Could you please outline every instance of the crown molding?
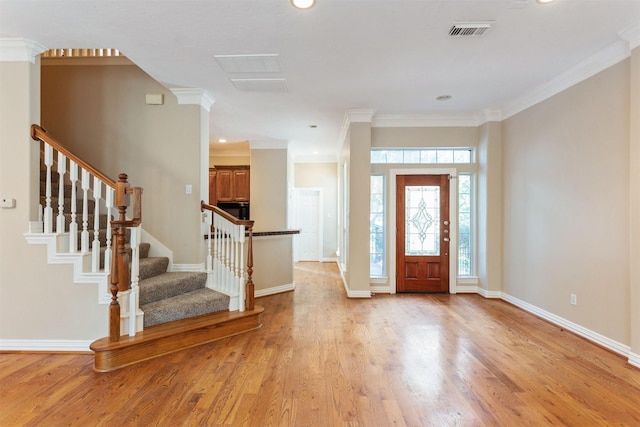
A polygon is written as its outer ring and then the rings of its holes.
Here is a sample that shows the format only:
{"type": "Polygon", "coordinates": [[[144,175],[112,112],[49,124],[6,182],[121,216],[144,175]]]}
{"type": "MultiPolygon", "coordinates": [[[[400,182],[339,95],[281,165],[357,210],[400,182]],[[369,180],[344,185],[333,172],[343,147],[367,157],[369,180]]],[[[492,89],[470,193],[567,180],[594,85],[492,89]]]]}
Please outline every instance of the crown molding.
{"type": "Polygon", "coordinates": [[[211,108],[215,100],[209,92],[202,89],[194,88],[174,88],[170,91],[177,97],[178,104],[189,105],[198,105],[205,109],[209,113],[211,108]]]}
{"type": "Polygon", "coordinates": [[[547,82],[522,95],[502,109],[503,113],[503,119],[508,118],[565,90],[587,79],[625,59],[630,56],[630,43],[624,40],[620,40],[611,44],[597,53],[581,62],[547,82]]]}
{"type": "Polygon", "coordinates": [[[371,127],[474,127],[479,125],[479,118],[477,114],[458,114],[454,115],[434,114],[426,114],[424,115],[383,115],[375,116],[371,127]]]}
{"type": "Polygon", "coordinates": [[[629,49],[632,50],[639,46],[640,46],[640,22],[639,22],[619,32],[619,36],[629,44],[629,49]]]}
{"type": "Polygon", "coordinates": [[[503,117],[502,115],[502,111],[498,109],[483,109],[479,114],[479,119],[478,126],[488,122],[498,122],[502,121],[503,117]]]}
{"type": "Polygon", "coordinates": [[[37,56],[48,49],[36,42],[22,38],[0,38],[0,62],[27,62],[34,63],[37,56]]]}
{"type": "Polygon", "coordinates": [[[375,115],[375,110],[371,109],[355,109],[353,110],[348,110],[346,114],[347,114],[350,123],[371,123],[373,119],[374,113],[375,115]]]}

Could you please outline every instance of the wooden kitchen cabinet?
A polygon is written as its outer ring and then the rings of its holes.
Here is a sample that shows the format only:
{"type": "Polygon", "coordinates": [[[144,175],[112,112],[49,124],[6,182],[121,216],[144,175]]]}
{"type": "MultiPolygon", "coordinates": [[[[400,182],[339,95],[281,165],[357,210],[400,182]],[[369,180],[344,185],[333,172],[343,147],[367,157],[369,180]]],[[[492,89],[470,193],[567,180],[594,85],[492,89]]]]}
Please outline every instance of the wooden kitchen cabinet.
{"type": "Polygon", "coordinates": [[[219,202],[250,202],[250,166],[217,166],[209,170],[209,204],[215,205],[219,202]]]}

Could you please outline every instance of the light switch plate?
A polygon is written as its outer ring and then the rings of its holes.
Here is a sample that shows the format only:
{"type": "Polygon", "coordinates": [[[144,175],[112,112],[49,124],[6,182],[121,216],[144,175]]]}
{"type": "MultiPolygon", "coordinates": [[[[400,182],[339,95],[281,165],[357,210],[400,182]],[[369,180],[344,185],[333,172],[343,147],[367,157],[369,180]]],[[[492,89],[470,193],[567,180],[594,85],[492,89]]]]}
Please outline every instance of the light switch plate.
{"type": "Polygon", "coordinates": [[[0,208],[15,208],[16,204],[16,200],[12,198],[1,198],[0,201],[0,208]]]}

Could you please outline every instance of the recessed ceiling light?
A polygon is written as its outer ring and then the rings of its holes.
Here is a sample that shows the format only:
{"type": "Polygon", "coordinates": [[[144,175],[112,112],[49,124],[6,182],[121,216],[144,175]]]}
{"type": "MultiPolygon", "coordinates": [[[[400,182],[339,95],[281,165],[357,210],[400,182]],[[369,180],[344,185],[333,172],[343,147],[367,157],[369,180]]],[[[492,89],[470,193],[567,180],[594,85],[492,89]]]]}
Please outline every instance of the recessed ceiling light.
{"type": "Polygon", "coordinates": [[[450,95],[441,95],[437,97],[436,100],[440,101],[444,101],[449,100],[453,97],[450,95]]]}
{"type": "Polygon", "coordinates": [[[543,4],[550,3],[556,0],[536,0],[538,3],[543,4]]]}
{"type": "Polygon", "coordinates": [[[315,4],[315,0],[291,0],[292,5],[297,8],[300,9],[308,9],[314,6],[315,4]]]}
{"type": "Polygon", "coordinates": [[[319,154],[319,152],[317,151],[313,151],[314,156],[315,155],[319,154]]]}
{"type": "Polygon", "coordinates": [[[222,138],[218,139],[218,142],[221,143],[226,143],[227,141],[226,139],[222,138]]]}
{"type": "Polygon", "coordinates": [[[311,128],[314,129],[318,127],[318,126],[313,124],[308,126],[311,128]]]}

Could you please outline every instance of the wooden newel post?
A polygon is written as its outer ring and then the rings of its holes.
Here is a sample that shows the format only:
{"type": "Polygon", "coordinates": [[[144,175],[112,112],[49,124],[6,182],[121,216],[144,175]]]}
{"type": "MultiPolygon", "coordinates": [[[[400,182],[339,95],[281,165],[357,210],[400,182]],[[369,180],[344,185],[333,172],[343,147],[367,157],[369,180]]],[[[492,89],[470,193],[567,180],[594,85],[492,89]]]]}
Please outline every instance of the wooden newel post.
{"type": "Polygon", "coordinates": [[[245,306],[246,310],[254,310],[254,297],[255,287],[252,280],[253,264],[252,241],[252,225],[248,229],[248,249],[247,272],[246,298],[245,306]]]}
{"type": "Polygon", "coordinates": [[[114,256],[112,258],[111,268],[109,280],[112,297],[110,305],[110,319],[109,323],[110,327],[109,333],[110,341],[118,341],[120,337],[120,307],[117,295],[119,291],[127,291],[130,287],[129,264],[129,258],[126,249],[126,228],[127,190],[129,186],[126,174],[120,174],[118,182],[116,184],[114,206],[118,209],[119,215],[117,220],[111,221],[113,233],[112,240],[115,246],[114,256]]]}

